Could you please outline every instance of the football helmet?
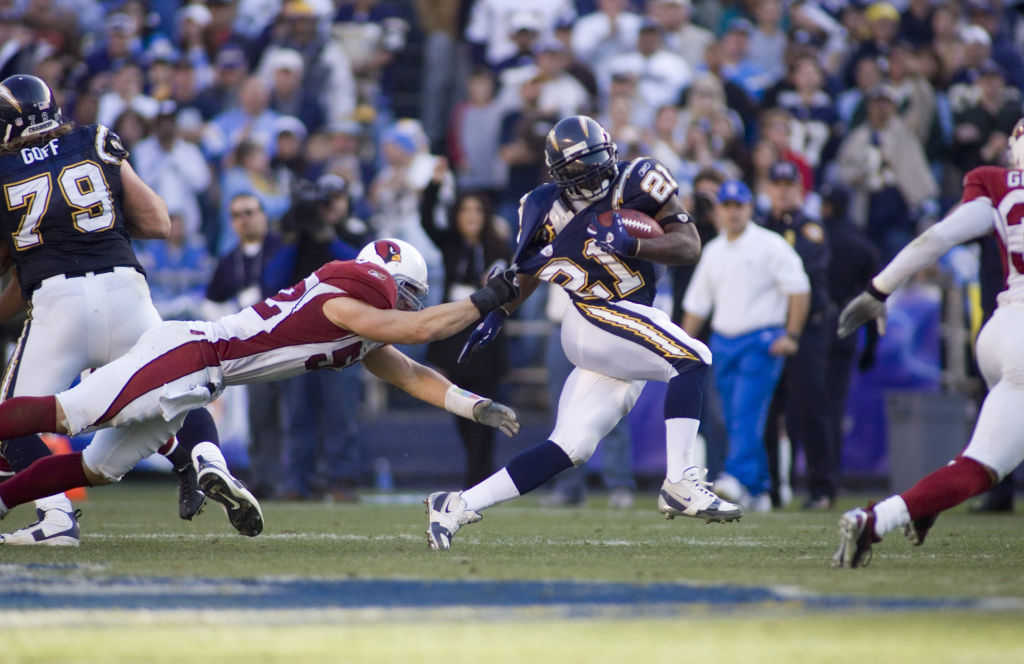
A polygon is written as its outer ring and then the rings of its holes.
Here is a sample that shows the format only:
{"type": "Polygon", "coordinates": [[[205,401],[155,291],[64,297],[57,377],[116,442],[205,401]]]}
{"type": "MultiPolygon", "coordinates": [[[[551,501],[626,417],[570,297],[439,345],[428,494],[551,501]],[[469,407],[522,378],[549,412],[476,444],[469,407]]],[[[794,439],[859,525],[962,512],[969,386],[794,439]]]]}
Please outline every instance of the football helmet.
{"type": "Polygon", "coordinates": [[[16,138],[42,133],[57,128],[63,122],[61,109],[47,84],[39,77],[28,75],[13,75],[0,82],[0,136],[4,145],[16,138]]]}
{"type": "Polygon", "coordinates": [[[598,199],[609,191],[618,173],[617,147],[605,129],[595,120],[587,116],[577,115],[560,120],[549,132],[545,144],[545,160],[551,177],[570,200],[589,201],[598,199]]]}
{"type": "Polygon", "coordinates": [[[1024,118],[1020,118],[1017,122],[1008,140],[1010,152],[1010,166],[1015,169],[1020,169],[1024,170],[1024,118]]]}
{"type": "Polygon", "coordinates": [[[399,239],[387,238],[374,241],[362,248],[357,256],[356,260],[371,262],[384,267],[396,282],[398,293],[397,309],[416,311],[423,308],[422,300],[428,294],[427,266],[421,253],[409,243],[399,239]]]}

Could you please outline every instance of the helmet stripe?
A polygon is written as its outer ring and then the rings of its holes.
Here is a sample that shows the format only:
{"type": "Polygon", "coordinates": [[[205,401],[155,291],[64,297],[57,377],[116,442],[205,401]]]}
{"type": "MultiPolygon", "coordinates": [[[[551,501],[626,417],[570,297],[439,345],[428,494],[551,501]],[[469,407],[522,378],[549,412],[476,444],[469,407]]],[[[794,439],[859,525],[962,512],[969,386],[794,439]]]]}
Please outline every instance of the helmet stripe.
{"type": "Polygon", "coordinates": [[[1,98],[9,102],[20,114],[22,111],[20,104],[14,96],[6,86],[0,85],[0,98],[1,98]]]}

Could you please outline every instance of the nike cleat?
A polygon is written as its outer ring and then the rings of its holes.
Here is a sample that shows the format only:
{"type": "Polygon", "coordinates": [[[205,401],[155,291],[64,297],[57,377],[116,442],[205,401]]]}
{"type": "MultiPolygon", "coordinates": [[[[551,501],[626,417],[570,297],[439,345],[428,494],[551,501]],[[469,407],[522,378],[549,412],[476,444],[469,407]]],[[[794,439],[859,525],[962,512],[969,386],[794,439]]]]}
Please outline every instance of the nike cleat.
{"type": "Polygon", "coordinates": [[[873,509],[873,505],[869,505],[866,509],[857,508],[845,512],[839,520],[839,545],[832,557],[832,566],[855,568],[868,566],[872,558],[872,544],[882,540],[873,533],[876,519],[873,509]]]}
{"type": "Polygon", "coordinates": [[[58,509],[36,509],[39,521],[9,534],[0,534],[0,544],[9,545],[76,546],[80,545],[80,533],[78,518],[81,514],[81,509],[70,512],[58,509]]]}
{"type": "Polygon", "coordinates": [[[456,532],[464,525],[480,521],[483,516],[472,510],[466,509],[466,504],[458,492],[434,492],[423,502],[427,504],[428,524],[427,532],[429,549],[438,550],[446,550],[450,548],[451,541],[456,532]]]}
{"type": "Polygon", "coordinates": [[[199,488],[208,498],[222,505],[232,526],[242,535],[253,537],[261,533],[264,525],[262,512],[258,501],[242,482],[231,475],[223,465],[207,461],[200,455],[195,458],[198,466],[197,476],[199,488]]]}
{"type": "Polygon", "coordinates": [[[693,466],[684,471],[683,478],[678,482],[672,483],[666,479],[663,483],[658,500],[658,510],[668,519],[673,519],[677,516],[683,516],[703,519],[707,522],[729,522],[739,520],[743,515],[743,509],[738,505],[726,501],[707,488],[712,484],[704,480],[708,470],[693,466]]]}
{"type": "Polygon", "coordinates": [[[205,505],[206,497],[204,493],[199,490],[197,473],[194,465],[190,462],[181,470],[175,470],[179,477],[179,491],[178,495],[179,507],[179,517],[184,520],[189,520],[201,513],[205,505]]]}
{"type": "Polygon", "coordinates": [[[915,546],[921,546],[924,542],[929,531],[936,521],[938,514],[913,520],[904,526],[904,536],[915,546]]]}

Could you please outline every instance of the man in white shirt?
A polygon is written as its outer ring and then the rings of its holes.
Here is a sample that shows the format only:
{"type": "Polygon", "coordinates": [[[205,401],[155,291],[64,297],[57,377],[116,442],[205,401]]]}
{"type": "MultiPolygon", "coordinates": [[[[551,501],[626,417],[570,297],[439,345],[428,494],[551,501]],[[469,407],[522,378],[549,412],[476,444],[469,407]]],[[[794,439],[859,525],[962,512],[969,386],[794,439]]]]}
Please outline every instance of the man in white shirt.
{"type": "Polygon", "coordinates": [[[728,180],[719,188],[717,216],[721,233],[706,245],[684,297],[683,330],[695,336],[710,316],[712,333],[710,346],[715,359],[716,377],[730,438],[725,472],[715,488],[734,495],[729,497],[757,511],[770,511],[770,479],[763,435],[771,399],[782,370],[785,357],[796,353],[810,303],[810,283],[797,253],[778,235],[751,222],[752,196],[748,186],[738,180],[728,180]]]}

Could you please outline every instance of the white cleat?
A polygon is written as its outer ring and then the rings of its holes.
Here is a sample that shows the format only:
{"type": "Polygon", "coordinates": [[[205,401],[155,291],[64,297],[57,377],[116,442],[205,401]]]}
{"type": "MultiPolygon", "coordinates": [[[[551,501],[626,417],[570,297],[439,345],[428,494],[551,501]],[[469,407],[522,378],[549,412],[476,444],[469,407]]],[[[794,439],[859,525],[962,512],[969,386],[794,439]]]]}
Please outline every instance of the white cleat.
{"type": "Polygon", "coordinates": [[[704,519],[707,522],[727,522],[739,520],[743,514],[743,510],[740,506],[724,500],[710,490],[711,483],[704,480],[707,473],[707,469],[699,469],[695,466],[687,469],[679,482],[671,483],[666,479],[663,483],[658,500],[658,510],[669,519],[682,516],[704,519]]]}
{"type": "Polygon", "coordinates": [[[46,510],[36,509],[39,521],[9,534],[0,534],[0,544],[5,545],[67,546],[80,546],[80,533],[77,518],[81,514],[80,510],[69,512],[58,509],[50,509],[46,510]]]}
{"type": "Polygon", "coordinates": [[[478,513],[466,508],[466,504],[458,492],[436,492],[431,494],[423,502],[427,504],[428,524],[427,532],[429,549],[436,550],[446,550],[450,548],[451,541],[456,532],[464,525],[480,521],[483,517],[478,513]]]}
{"type": "Polygon", "coordinates": [[[207,461],[200,455],[196,458],[198,487],[206,497],[222,505],[233,527],[242,535],[254,537],[261,533],[264,525],[262,511],[256,498],[247,488],[244,483],[232,476],[222,464],[207,461]]]}

